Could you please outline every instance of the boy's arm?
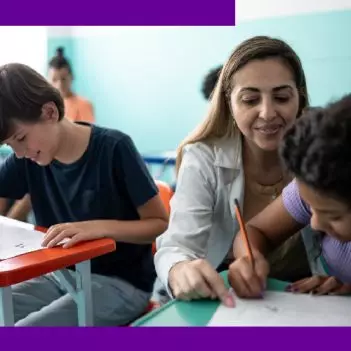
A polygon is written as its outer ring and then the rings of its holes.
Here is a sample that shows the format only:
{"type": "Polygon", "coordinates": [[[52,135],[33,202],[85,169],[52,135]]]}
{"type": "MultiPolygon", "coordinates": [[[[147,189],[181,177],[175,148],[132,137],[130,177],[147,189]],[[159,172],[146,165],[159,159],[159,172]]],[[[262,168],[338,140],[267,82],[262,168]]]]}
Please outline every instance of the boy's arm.
{"type": "Polygon", "coordinates": [[[26,221],[29,213],[30,213],[32,207],[31,206],[30,196],[27,193],[21,200],[17,200],[9,210],[7,214],[7,217],[21,221],[26,221]]]}
{"type": "Polygon", "coordinates": [[[140,216],[139,220],[128,221],[112,220],[95,220],[80,222],[58,224],[50,227],[46,234],[42,246],[53,247],[66,238],[71,238],[63,247],[68,248],[82,241],[86,241],[104,238],[111,238],[119,242],[139,244],[147,244],[151,243],[161,234],[167,229],[168,223],[168,215],[158,194],[141,207],[139,207],[138,212],[140,216]]]}
{"type": "Polygon", "coordinates": [[[9,206],[9,201],[11,201],[7,198],[5,198],[1,197],[0,200],[0,215],[5,216],[7,215],[8,208],[9,206]]]}
{"type": "Polygon", "coordinates": [[[43,243],[44,246],[54,246],[63,239],[68,237],[72,239],[63,247],[69,247],[81,241],[92,240],[97,238],[108,237],[120,242],[143,244],[151,243],[168,228],[168,215],[166,210],[158,193],[157,187],[149,172],[145,163],[129,137],[124,137],[118,144],[115,151],[114,160],[114,164],[110,166],[115,168],[116,181],[126,194],[138,213],[140,219],[134,220],[94,220],[82,222],[60,224],[52,226],[48,231],[43,243]]]}
{"type": "Polygon", "coordinates": [[[128,221],[108,220],[92,221],[92,224],[99,228],[102,237],[109,237],[114,239],[117,241],[130,243],[143,244],[151,243],[161,234],[167,229],[168,223],[168,215],[159,195],[156,195],[146,203],[137,209],[141,220],[128,221]]]}

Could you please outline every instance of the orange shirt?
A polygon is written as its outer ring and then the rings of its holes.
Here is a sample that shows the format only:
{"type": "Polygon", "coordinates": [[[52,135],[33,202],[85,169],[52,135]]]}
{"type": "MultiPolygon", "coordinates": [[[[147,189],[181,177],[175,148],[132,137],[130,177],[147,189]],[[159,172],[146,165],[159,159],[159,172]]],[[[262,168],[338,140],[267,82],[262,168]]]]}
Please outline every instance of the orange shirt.
{"type": "Polygon", "coordinates": [[[65,113],[65,117],[73,121],[83,121],[91,123],[95,122],[93,107],[91,103],[87,100],[77,95],[73,95],[67,98],[64,98],[65,113]]]}

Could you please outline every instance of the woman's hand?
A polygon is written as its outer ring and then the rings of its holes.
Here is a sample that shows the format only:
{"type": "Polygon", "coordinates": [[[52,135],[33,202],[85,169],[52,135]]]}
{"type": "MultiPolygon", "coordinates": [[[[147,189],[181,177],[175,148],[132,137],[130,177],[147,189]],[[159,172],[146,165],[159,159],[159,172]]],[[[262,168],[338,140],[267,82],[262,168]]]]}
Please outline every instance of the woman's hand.
{"type": "Polygon", "coordinates": [[[182,261],[173,266],[169,273],[169,286],[174,296],[178,299],[185,300],[189,300],[205,298],[209,298],[214,299],[219,298],[227,307],[234,307],[234,298],[230,291],[226,287],[224,281],[217,271],[205,260],[201,259],[190,261],[182,261]]]}

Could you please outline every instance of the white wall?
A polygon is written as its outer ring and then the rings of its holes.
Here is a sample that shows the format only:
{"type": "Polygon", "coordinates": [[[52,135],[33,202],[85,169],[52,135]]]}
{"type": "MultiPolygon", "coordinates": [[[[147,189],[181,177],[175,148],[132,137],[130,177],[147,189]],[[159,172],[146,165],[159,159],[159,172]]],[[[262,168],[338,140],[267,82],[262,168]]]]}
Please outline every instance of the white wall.
{"type": "Polygon", "coordinates": [[[50,26],[46,27],[48,37],[67,37],[72,35],[72,28],[74,27],[68,26],[50,26]]]}
{"type": "Polygon", "coordinates": [[[236,24],[249,20],[261,19],[265,18],[285,16],[330,11],[349,9],[351,9],[351,0],[235,0],[236,18],[236,24]]]}
{"type": "Polygon", "coordinates": [[[45,27],[41,26],[21,27],[10,26],[12,27],[0,26],[0,41],[1,45],[0,56],[0,65],[11,62],[15,62],[27,64],[38,71],[43,74],[45,72],[47,63],[47,33],[45,27]]]}

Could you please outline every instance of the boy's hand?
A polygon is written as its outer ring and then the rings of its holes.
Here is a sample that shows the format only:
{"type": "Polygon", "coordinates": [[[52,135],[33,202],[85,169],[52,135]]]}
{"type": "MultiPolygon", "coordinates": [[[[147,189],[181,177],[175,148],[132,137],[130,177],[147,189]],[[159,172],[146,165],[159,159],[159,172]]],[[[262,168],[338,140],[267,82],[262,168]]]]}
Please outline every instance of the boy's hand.
{"type": "Polygon", "coordinates": [[[67,248],[71,247],[76,244],[83,241],[88,241],[98,239],[103,237],[99,229],[94,221],[86,221],[82,222],[76,222],[60,224],[55,225],[50,227],[47,232],[43,241],[42,246],[47,247],[53,247],[58,244],[63,240],[68,238],[69,239],[65,244],[64,242],[63,248],[67,248]]]}
{"type": "Polygon", "coordinates": [[[302,293],[312,293],[316,295],[327,295],[325,294],[334,295],[343,295],[351,293],[351,284],[344,284],[337,279],[337,278],[333,276],[329,277],[321,276],[314,276],[307,278],[303,279],[289,285],[286,290],[291,292],[302,293]]]}

